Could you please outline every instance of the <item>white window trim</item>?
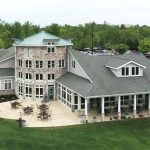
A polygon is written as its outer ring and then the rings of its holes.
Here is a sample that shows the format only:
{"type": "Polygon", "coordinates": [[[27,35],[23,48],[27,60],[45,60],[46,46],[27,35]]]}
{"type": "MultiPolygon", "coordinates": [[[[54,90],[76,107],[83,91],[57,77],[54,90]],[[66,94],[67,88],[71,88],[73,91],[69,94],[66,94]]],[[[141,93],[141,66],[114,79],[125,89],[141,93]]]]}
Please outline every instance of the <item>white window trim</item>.
{"type": "Polygon", "coordinates": [[[43,81],[44,78],[43,74],[37,74],[35,76],[36,81],[43,81]],[[38,75],[38,79],[36,78],[37,76],[38,75]],[[42,75],[42,79],[40,78],[41,76],[42,75]]]}
{"type": "Polygon", "coordinates": [[[27,60],[25,61],[25,66],[26,66],[26,68],[32,68],[32,60],[27,60]],[[31,61],[31,67],[29,66],[30,63],[29,63],[31,61]],[[29,62],[27,63],[27,62],[29,62]],[[27,64],[27,65],[26,65],[27,64]]]}
{"type": "Polygon", "coordinates": [[[5,79],[4,81],[4,90],[12,90],[12,79],[5,79]],[[5,88],[5,84],[6,82],[5,81],[7,80],[11,81],[11,89],[7,89],[5,88]]]}
{"type": "Polygon", "coordinates": [[[48,81],[54,81],[55,79],[55,74],[53,73],[49,74],[48,75],[47,73],[47,77],[48,81]],[[53,75],[54,75],[54,79],[52,79],[52,74],[53,75]],[[50,76],[51,79],[48,78],[49,75],[50,75],[51,77],[50,76]]]}
{"type": "Polygon", "coordinates": [[[55,68],[55,60],[49,60],[49,61],[47,61],[47,66],[49,70],[49,68],[55,68]],[[50,65],[51,67],[49,67],[49,62],[50,62],[50,65]],[[52,64],[54,64],[54,67],[52,67],[52,64]],[[54,62],[54,63],[53,63],[54,62]]]}
{"type": "Polygon", "coordinates": [[[32,80],[32,74],[30,73],[26,73],[25,76],[26,81],[27,80],[32,80]],[[26,74],[28,77],[29,78],[26,78],[26,74]],[[31,79],[29,77],[31,74],[31,79]]]}
{"type": "Polygon", "coordinates": [[[21,79],[23,78],[23,76],[22,72],[18,72],[18,78],[21,79]]]}
{"type": "Polygon", "coordinates": [[[75,69],[76,67],[76,61],[72,60],[72,68],[75,69]]]}
{"type": "Polygon", "coordinates": [[[18,83],[18,93],[21,97],[23,94],[23,83],[18,83]],[[21,88],[22,88],[22,89],[21,90],[21,88]]]}
{"type": "Polygon", "coordinates": [[[26,84],[25,87],[25,92],[27,87],[28,88],[28,94],[27,92],[25,93],[26,97],[32,97],[32,85],[30,84],[26,84]],[[30,90],[29,89],[31,88],[31,93],[29,93],[30,90]]]}
{"type": "MultiPolygon", "coordinates": [[[[43,85],[38,84],[35,86],[35,89],[39,88],[38,89],[41,89],[42,88],[43,89],[43,95],[40,94],[40,90],[39,91],[38,95],[35,93],[36,96],[36,98],[43,98],[44,95],[44,86],[43,85]]],[[[35,92],[36,92],[36,91],[35,92]]]]}
{"type": "Polygon", "coordinates": [[[60,59],[58,63],[59,63],[59,68],[65,68],[66,65],[65,63],[66,63],[65,59],[61,59],[61,60],[60,59]],[[63,61],[65,62],[63,63],[63,61]],[[64,64],[64,65],[63,65],[64,64]]]}
{"type": "Polygon", "coordinates": [[[47,48],[47,52],[50,53],[56,53],[56,47],[54,46],[50,46],[47,48]],[[52,48],[54,48],[54,52],[52,52],[52,48]],[[50,47],[50,52],[49,50],[50,47]]]}
{"type": "MultiPolygon", "coordinates": [[[[120,73],[121,71],[121,76],[119,77],[132,77],[141,76],[140,73],[140,67],[139,66],[135,66],[134,68],[138,67],[139,69],[139,74],[138,75],[134,74],[136,75],[132,75],[132,70],[133,66],[131,66],[125,67],[127,66],[123,67],[119,70],[121,70],[120,73]],[[122,75],[122,68],[130,68],[129,69],[129,75],[126,75],[126,69],[125,70],[125,75],[122,75]]],[[[136,74],[136,70],[135,68],[135,72],[136,74]]]]}
{"type": "Polygon", "coordinates": [[[43,61],[39,60],[36,60],[35,63],[35,68],[38,69],[42,69],[43,67],[43,61]],[[42,63],[42,68],[41,65],[41,61],[42,63]],[[38,65],[37,63],[38,61],[38,65]]]}

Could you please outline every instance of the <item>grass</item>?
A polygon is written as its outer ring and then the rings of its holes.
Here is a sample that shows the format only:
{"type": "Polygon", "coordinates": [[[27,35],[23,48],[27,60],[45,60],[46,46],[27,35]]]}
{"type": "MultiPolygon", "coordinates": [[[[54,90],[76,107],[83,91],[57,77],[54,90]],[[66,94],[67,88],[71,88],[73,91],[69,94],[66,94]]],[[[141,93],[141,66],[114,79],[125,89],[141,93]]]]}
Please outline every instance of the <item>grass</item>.
{"type": "Polygon", "coordinates": [[[121,121],[108,122],[89,124],[81,125],[64,127],[52,128],[18,128],[17,122],[10,120],[0,119],[0,150],[111,150],[150,150],[150,119],[148,118],[146,119],[127,120],[121,121]]]}

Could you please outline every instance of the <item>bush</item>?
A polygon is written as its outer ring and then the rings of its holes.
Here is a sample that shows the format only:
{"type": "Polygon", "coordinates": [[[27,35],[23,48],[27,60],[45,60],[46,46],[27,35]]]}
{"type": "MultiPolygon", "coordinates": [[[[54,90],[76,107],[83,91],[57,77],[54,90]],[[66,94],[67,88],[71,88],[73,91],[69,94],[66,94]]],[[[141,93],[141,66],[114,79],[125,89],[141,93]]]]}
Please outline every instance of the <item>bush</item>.
{"type": "Polygon", "coordinates": [[[0,95],[0,103],[14,100],[18,99],[18,97],[16,95],[12,94],[10,95],[0,95]]]}

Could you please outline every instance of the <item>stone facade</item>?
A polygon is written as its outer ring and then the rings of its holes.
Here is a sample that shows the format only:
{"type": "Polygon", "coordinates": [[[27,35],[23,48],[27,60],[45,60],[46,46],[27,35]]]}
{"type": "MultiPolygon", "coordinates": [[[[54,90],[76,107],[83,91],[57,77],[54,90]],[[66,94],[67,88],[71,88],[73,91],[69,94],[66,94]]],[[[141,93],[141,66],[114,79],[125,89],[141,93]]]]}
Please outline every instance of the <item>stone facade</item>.
{"type": "MultiPolygon", "coordinates": [[[[36,98],[36,85],[43,85],[43,91],[44,89],[43,95],[48,94],[48,85],[54,85],[55,88],[55,80],[51,81],[48,80],[48,74],[55,74],[55,79],[59,78],[62,75],[66,73],[67,69],[67,57],[68,53],[67,48],[66,46],[56,47],[55,48],[55,52],[53,53],[48,52],[48,48],[47,46],[39,47],[30,47],[16,46],[16,69],[15,73],[16,81],[16,92],[17,96],[22,97],[20,98],[26,99],[26,87],[25,89],[26,84],[28,84],[32,85],[32,97],[29,97],[29,99],[31,99],[35,100],[36,98]],[[48,68],[48,61],[50,61],[53,60],[55,61],[55,67],[53,68],[48,68]],[[39,69],[37,68],[36,67],[36,61],[43,61],[43,67],[39,69]],[[26,60],[31,60],[32,62],[32,66],[31,68],[27,68],[26,65],[26,60]],[[61,68],[59,66],[59,60],[65,60],[65,67],[61,68]],[[36,80],[36,74],[43,74],[43,80],[36,80]],[[22,83],[22,95],[19,95],[19,83],[22,83]],[[32,79],[26,79],[26,73],[30,73],[32,75],[32,79]],[[19,67],[19,60],[22,60],[22,67],[19,67]],[[20,78],[19,79],[18,74],[20,71],[22,74],[22,78],[20,78]]],[[[55,94],[55,89],[54,91],[54,96],[55,94]]]]}

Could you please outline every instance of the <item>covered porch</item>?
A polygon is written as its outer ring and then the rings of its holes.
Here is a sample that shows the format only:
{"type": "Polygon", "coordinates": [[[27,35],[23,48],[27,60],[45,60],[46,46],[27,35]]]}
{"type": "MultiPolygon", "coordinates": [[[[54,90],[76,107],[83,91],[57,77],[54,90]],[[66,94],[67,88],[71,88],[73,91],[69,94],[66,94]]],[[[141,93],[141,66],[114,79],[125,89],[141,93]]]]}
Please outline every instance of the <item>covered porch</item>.
{"type": "Polygon", "coordinates": [[[57,83],[57,99],[66,107],[71,111],[73,112],[84,121],[92,122],[96,122],[114,120],[118,119],[135,118],[148,117],[150,114],[150,95],[149,93],[145,93],[125,94],[119,95],[105,96],[89,97],[85,97],[69,88],[59,83],[57,83]]]}
{"type": "Polygon", "coordinates": [[[96,118],[96,121],[106,121],[120,119],[135,118],[148,117],[150,114],[150,94],[145,93],[143,94],[136,94],[130,95],[124,94],[126,95],[113,96],[109,96],[97,98],[92,98],[86,99],[88,103],[87,109],[87,113],[86,110],[85,108],[85,114],[87,114],[87,118],[90,122],[95,120],[96,118]]]}

